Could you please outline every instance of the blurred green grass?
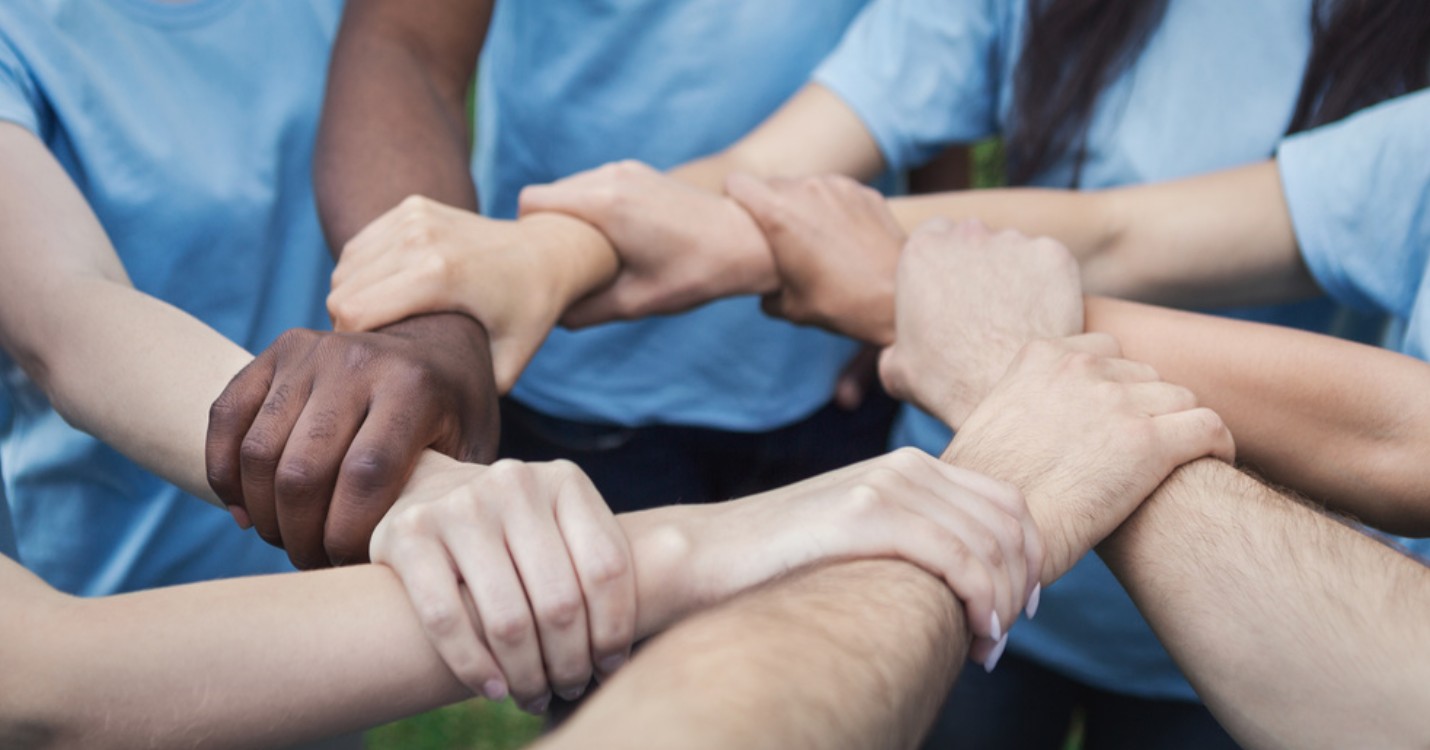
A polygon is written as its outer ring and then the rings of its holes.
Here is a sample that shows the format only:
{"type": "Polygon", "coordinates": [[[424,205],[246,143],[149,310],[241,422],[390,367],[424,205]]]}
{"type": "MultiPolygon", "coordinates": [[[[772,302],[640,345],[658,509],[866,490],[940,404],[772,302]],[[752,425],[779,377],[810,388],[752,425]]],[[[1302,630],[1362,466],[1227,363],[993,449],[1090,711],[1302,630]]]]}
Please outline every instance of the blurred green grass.
{"type": "Polygon", "coordinates": [[[495,703],[479,699],[473,699],[371,730],[365,737],[365,747],[369,750],[514,750],[530,744],[542,731],[542,719],[522,713],[510,701],[495,703]]]}

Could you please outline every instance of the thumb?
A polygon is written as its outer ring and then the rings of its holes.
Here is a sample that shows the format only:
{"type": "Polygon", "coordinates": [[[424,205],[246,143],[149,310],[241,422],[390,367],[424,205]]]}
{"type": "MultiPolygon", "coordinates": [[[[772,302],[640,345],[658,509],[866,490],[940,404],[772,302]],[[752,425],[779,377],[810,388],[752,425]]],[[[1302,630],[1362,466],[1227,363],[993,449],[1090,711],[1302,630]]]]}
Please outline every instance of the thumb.
{"type": "Polygon", "coordinates": [[[767,237],[782,230],[787,224],[784,206],[779,195],[768,182],[744,173],[735,173],[727,177],[725,185],[726,193],[749,213],[767,237]]]}

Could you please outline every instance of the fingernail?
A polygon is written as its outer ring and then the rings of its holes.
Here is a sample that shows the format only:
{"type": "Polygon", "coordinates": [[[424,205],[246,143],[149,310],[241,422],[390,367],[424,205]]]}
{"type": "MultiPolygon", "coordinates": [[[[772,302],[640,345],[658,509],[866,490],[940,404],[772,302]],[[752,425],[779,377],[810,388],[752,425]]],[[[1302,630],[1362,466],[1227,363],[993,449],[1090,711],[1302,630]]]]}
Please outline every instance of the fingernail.
{"type": "Polygon", "coordinates": [[[1000,618],[995,610],[991,615],[991,633],[990,638],[994,640],[1000,640],[1002,636],[1002,631],[1000,618]]]}
{"type": "Polygon", "coordinates": [[[1027,619],[1031,620],[1036,615],[1040,601],[1041,591],[1041,584],[1039,581],[1033,589],[1025,608],[1027,619]]]}
{"type": "Polygon", "coordinates": [[[562,691],[558,691],[558,695],[564,700],[568,702],[576,702],[584,693],[586,688],[582,687],[583,688],[573,688],[562,691]]]}
{"type": "Polygon", "coordinates": [[[226,507],[235,521],[242,529],[246,530],[252,527],[252,522],[247,512],[242,506],[234,505],[227,505],[226,507]]]}
{"type": "Polygon", "coordinates": [[[483,686],[483,694],[486,699],[493,701],[500,701],[506,698],[508,691],[507,685],[502,681],[497,679],[493,679],[486,682],[483,686]]]}
{"type": "Polygon", "coordinates": [[[627,657],[623,654],[615,654],[599,660],[597,665],[602,672],[608,675],[616,671],[625,664],[627,657]]]}
{"type": "Polygon", "coordinates": [[[1006,635],[1000,638],[992,651],[985,660],[983,664],[986,673],[991,673],[996,667],[1007,646],[1008,639],[1006,635]]]}
{"type": "Polygon", "coordinates": [[[551,693],[548,692],[541,697],[527,704],[523,709],[527,712],[533,714],[540,714],[545,712],[549,706],[551,699],[551,693]]]}

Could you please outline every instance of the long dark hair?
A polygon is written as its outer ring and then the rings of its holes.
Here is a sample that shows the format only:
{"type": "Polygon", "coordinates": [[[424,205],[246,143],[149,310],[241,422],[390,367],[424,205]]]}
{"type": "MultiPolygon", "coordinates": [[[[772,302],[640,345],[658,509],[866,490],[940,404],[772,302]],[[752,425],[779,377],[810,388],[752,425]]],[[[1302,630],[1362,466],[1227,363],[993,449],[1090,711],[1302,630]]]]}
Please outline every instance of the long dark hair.
{"type": "MultiPolygon", "coordinates": [[[[1170,0],[1028,0],[1028,23],[1021,57],[1014,74],[1013,126],[1005,139],[1009,183],[1025,184],[1058,161],[1070,155],[1074,162],[1071,185],[1079,185],[1089,125],[1099,96],[1134,64],[1165,17],[1170,0]]],[[[1295,132],[1338,120],[1359,109],[1430,85],[1430,9],[1425,0],[1315,0],[1310,20],[1313,42],[1289,132],[1295,132]]]]}

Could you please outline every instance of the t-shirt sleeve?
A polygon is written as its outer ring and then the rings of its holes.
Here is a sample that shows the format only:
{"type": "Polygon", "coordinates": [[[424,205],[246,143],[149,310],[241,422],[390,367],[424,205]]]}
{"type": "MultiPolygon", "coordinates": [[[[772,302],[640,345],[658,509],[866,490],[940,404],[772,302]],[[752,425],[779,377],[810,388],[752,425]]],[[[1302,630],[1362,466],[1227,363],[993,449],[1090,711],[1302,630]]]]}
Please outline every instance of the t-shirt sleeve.
{"type": "Polygon", "coordinates": [[[1286,139],[1277,150],[1278,165],[1297,240],[1306,263],[1316,280],[1331,296],[1348,305],[1408,318],[1426,273],[1427,254],[1430,250],[1430,90],[1395,98],[1340,121],[1286,139]]]}
{"type": "Polygon", "coordinates": [[[39,135],[41,99],[33,78],[7,35],[0,30],[0,121],[14,122],[39,135]]]}
{"type": "Polygon", "coordinates": [[[909,169],[930,159],[948,144],[978,140],[995,133],[1004,54],[1001,48],[1009,20],[1002,0],[875,0],[856,18],[838,46],[814,73],[813,80],[834,92],[855,111],[875,138],[890,168],[897,170],[909,169]]]}

